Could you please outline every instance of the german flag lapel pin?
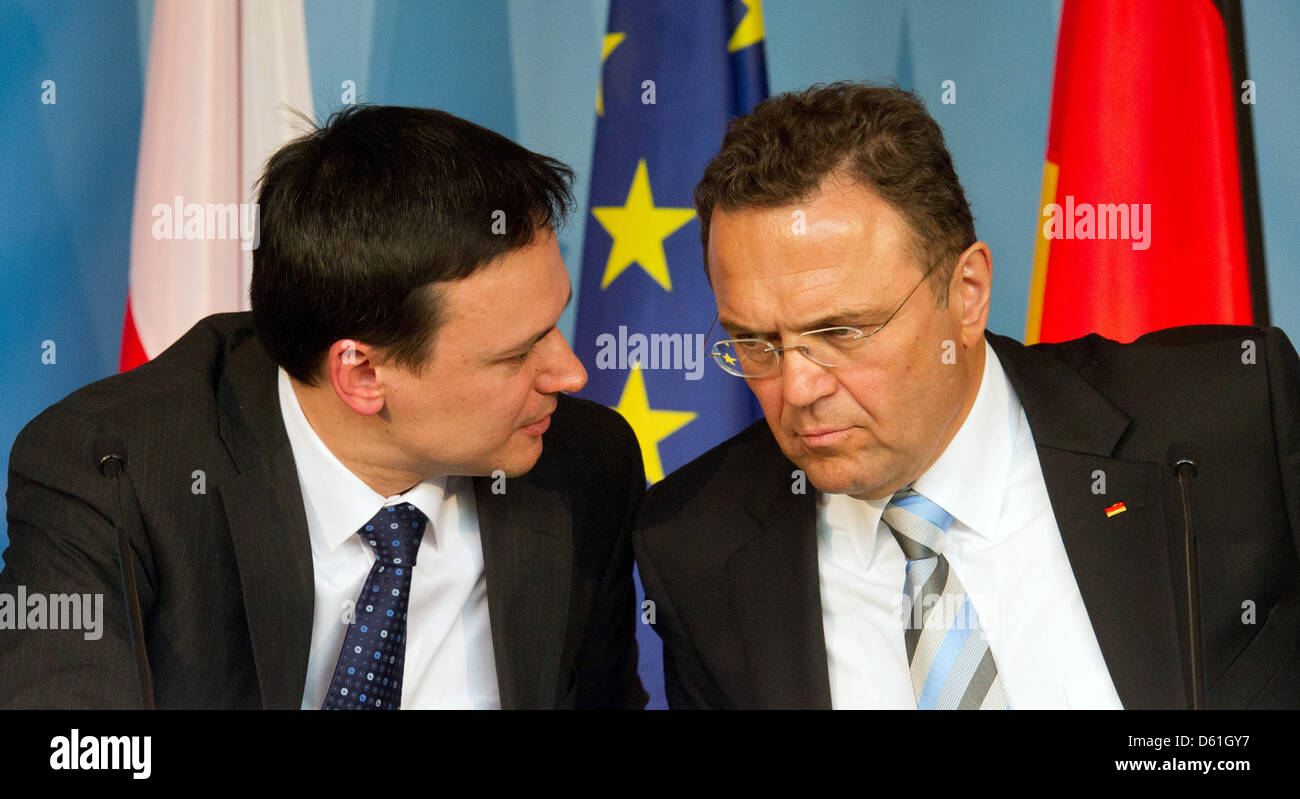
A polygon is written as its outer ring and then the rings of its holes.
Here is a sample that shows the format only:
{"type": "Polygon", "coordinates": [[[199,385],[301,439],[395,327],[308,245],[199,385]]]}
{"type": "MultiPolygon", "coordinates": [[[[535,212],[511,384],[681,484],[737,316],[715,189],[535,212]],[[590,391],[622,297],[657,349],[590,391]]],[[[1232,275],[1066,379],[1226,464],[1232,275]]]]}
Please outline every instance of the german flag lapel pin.
{"type": "Polygon", "coordinates": [[[1109,518],[1126,511],[1127,509],[1124,502],[1118,502],[1104,509],[1107,517],[1109,518]]]}

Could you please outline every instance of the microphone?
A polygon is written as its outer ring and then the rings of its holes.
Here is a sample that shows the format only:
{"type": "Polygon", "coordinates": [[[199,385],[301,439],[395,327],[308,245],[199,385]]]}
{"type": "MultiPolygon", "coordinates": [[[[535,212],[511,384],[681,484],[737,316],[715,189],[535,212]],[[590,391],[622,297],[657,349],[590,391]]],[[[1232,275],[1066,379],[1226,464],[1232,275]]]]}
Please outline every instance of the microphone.
{"type": "Polygon", "coordinates": [[[128,620],[128,629],[137,675],[141,708],[148,710],[155,710],[151,670],[148,661],[143,624],[143,616],[140,606],[135,571],[130,552],[130,544],[124,525],[125,516],[122,505],[120,476],[125,473],[125,456],[115,453],[109,453],[99,458],[98,465],[101,474],[112,482],[116,515],[115,526],[118,534],[117,551],[123,584],[124,598],[128,620]]]}
{"type": "Polygon", "coordinates": [[[1192,690],[1192,710],[1204,710],[1205,698],[1204,666],[1202,655],[1199,580],[1196,540],[1193,527],[1190,497],[1190,482],[1198,473],[1197,452],[1193,444],[1183,442],[1173,442],[1168,449],[1168,460],[1180,487],[1184,527],[1185,583],[1187,604],[1192,690]]]}

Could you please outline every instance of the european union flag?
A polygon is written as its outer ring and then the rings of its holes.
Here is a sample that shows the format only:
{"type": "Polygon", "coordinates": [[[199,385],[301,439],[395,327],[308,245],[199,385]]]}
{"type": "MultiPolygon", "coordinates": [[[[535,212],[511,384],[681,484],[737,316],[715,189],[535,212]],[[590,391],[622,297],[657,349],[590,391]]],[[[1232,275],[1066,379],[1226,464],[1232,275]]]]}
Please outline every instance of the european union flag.
{"type": "MultiPolygon", "coordinates": [[[[692,192],[708,161],[718,152],[728,121],[749,111],[767,95],[761,0],[707,0],[652,3],[613,0],[602,52],[602,82],[596,99],[597,127],[574,347],[591,376],[582,396],[618,409],[637,433],[649,481],[655,481],[746,427],[761,415],[746,384],[708,363],[706,341],[716,310],[703,265],[692,192]]],[[[650,707],[664,707],[661,647],[650,626],[638,627],[643,681],[651,695],[650,707]]]]}

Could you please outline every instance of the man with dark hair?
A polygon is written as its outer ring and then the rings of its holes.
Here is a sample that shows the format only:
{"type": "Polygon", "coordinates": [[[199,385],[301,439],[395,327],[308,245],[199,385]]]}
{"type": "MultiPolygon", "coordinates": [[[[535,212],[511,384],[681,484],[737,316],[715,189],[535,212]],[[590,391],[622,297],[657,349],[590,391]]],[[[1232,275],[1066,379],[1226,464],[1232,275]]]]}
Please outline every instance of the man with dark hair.
{"type": "Polygon", "coordinates": [[[271,156],[260,184],[261,240],[254,257],[250,312],[208,316],[151,363],[76,391],[29,423],[12,447],[8,496],[9,546],[1,582],[33,592],[103,594],[104,630],[93,642],[78,632],[0,631],[0,705],[35,707],[232,707],[356,709],[644,707],[646,696],[637,677],[630,527],[645,484],[638,446],[628,425],[614,411],[566,395],[583,387],[587,375],[555,325],[572,294],[554,232],[571,204],[569,168],[469,122],[432,109],[352,106],[271,156]],[[138,599],[147,668],[137,668],[126,603],[138,599]],[[115,482],[99,474],[104,455],[124,471],[115,482]],[[118,525],[130,540],[120,579],[118,525]],[[121,588],[134,573],[135,596],[121,588]]]}
{"type": "Polygon", "coordinates": [[[633,546],[665,649],[666,689],[672,707],[986,708],[1297,707],[1300,701],[1300,360],[1277,328],[1204,326],[1164,329],[1125,345],[1096,336],[1030,347],[986,331],[993,256],[980,240],[939,128],[915,96],[897,89],[842,83],[774,97],[733,123],[694,196],[723,334],[710,353],[722,369],[751,387],[767,417],[652,487],[639,515],[633,546]],[[1199,575],[1188,582],[1184,524],[1192,524],[1199,538],[1199,575]],[[1190,586],[1199,586],[1199,609],[1188,599],[1190,586]],[[1188,630],[1199,623],[1201,647],[1188,630]]]}

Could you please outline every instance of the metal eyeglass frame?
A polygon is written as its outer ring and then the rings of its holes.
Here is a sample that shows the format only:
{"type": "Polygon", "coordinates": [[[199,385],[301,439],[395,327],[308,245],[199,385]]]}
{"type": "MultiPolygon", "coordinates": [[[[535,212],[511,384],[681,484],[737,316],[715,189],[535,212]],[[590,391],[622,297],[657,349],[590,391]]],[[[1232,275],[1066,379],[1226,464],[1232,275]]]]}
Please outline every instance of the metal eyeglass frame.
{"type": "MultiPolygon", "coordinates": [[[[810,355],[806,344],[796,344],[777,346],[759,339],[726,339],[715,342],[708,354],[721,369],[728,374],[746,379],[759,379],[777,374],[781,371],[782,355],[786,350],[797,350],[814,363],[827,368],[836,368],[837,364],[828,364],[818,360],[810,355]],[[742,342],[767,343],[767,348],[758,355],[777,354],[772,371],[759,375],[750,375],[734,371],[723,363],[724,354],[717,351],[718,345],[742,342]]],[[[798,333],[798,337],[836,330],[850,330],[857,334],[850,341],[867,339],[877,334],[896,317],[922,283],[929,277],[933,270],[928,270],[914,286],[886,320],[869,333],[863,333],[860,329],[848,326],[835,326],[798,333]]],[[[710,336],[713,325],[717,323],[717,314],[709,330],[710,336]]]]}

